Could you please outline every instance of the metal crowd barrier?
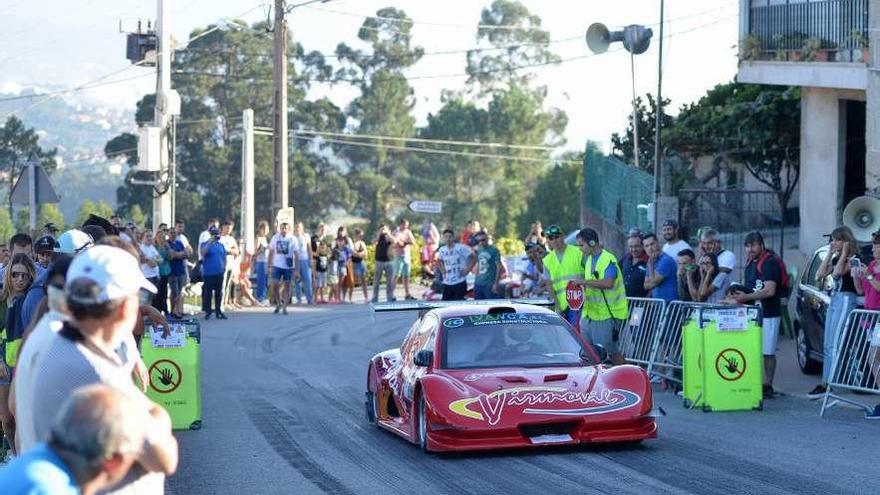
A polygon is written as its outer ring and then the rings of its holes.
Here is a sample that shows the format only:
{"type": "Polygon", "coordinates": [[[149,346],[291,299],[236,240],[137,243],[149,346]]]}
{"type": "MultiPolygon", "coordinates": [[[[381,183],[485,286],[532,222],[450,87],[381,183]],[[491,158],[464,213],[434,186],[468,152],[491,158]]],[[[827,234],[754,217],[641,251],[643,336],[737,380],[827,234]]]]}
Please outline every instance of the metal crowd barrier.
{"type": "Polygon", "coordinates": [[[867,412],[873,411],[873,406],[836,394],[839,390],[871,394],[880,394],[880,311],[854,310],[849,314],[843,329],[837,338],[836,351],[826,393],[823,399],[820,411],[820,417],[824,417],[825,411],[842,402],[862,408],[867,412]]]}
{"type": "Polygon", "coordinates": [[[628,298],[629,316],[624,323],[619,336],[618,345],[621,353],[629,363],[639,365],[647,368],[651,361],[651,357],[656,336],[661,326],[667,303],[663,299],[640,298],[628,298]]]}
{"type": "Polygon", "coordinates": [[[681,329],[691,317],[696,308],[702,306],[711,307],[712,305],[700,303],[674,301],[667,304],[659,330],[656,334],[647,371],[649,376],[662,378],[680,384],[682,383],[682,336],[681,329]]]}
{"type": "Polygon", "coordinates": [[[681,329],[689,320],[697,308],[717,308],[722,306],[705,303],[674,301],[668,303],[660,299],[640,298],[628,298],[629,308],[629,319],[623,324],[618,343],[622,355],[630,363],[645,367],[649,376],[662,378],[680,384],[682,383],[682,336],[681,329]]]}

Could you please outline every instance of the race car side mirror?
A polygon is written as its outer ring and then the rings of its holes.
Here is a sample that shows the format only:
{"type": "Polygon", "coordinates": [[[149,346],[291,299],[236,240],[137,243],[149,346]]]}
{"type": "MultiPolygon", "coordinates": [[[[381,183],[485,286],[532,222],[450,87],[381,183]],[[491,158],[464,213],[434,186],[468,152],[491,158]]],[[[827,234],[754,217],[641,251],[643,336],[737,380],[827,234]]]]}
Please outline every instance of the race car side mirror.
{"type": "Polygon", "coordinates": [[[594,344],[594,347],[597,354],[599,358],[599,362],[601,363],[605,363],[608,359],[608,353],[606,349],[602,345],[598,344],[594,344]]]}
{"type": "Polygon", "coordinates": [[[414,355],[413,362],[416,366],[427,367],[431,366],[433,362],[433,351],[427,350],[420,350],[414,355]]]}

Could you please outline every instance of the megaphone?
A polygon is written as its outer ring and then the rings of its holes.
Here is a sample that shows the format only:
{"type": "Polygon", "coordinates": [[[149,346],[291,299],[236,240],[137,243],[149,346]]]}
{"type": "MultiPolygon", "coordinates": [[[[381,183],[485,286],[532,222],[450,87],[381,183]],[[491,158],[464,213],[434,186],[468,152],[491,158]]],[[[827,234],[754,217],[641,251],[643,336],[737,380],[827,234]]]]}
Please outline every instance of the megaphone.
{"type": "Polygon", "coordinates": [[[880,198],[869,196],[861,196],[851,201],[844,209],[842,218],[843,224],[851,229],[857,241],[866,242],[871,240],[871,234],[880,229],[880,198]]]}
{"type": "Polygon", "coordinates": [[[598,54],[606,51],[611,43],[621,41],[626,50],[637,55],[645,52],[649,47],[651,38],[653,33],[651,29],[640,25],[630,25],[625,27],[624,30],[611,32],[603,23],[594,23],[588,29],[586,35],[586,42],[591,51],[598,54]]]}
{"type": "Polygon", "coordinates": [[[593,23],[588,29],[586,35],[586,42],[591,51],[598,54],[606,52],[611,42],[623,41],[623,31],[610,32],[604,24],[600,23],[593,23]]]}

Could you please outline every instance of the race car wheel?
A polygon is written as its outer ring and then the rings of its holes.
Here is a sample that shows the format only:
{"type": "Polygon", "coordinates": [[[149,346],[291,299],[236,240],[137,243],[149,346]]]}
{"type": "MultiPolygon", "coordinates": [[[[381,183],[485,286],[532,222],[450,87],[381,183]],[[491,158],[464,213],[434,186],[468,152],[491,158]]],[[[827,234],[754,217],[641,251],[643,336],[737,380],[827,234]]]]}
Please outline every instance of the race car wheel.
{"type": "Polygon", "coordinates": [[[425,401],[423,395],[419,394],[418,411],[418,415],[417,419],[418,425],[418,440],[420,448],[423,452],[427,452],[427,425],[425,401]]]}
{"type": "Polygon", "coordinates": [[[365,409],[368,422],[377,423],[378,413],[378,409],[377,398],[374,392],[366,392],[365,409]]]}

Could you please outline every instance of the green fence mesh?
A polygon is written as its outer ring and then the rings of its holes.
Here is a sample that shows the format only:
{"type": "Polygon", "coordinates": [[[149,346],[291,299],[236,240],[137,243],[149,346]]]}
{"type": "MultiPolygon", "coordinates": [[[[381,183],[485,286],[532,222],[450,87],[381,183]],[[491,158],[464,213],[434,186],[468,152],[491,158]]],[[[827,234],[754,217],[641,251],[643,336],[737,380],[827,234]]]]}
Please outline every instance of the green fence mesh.
{"type": "Polygon", "coordinates": [[[587,150],[584,161],[584,191],[586,207],[593,214],[598,216],[611,225],[615,225],[622,231],[635,227],[649,231],[649,224],[646,212],[637,208],[638,204],[647,205],[653,200],[653,177],[649,174],[639,170],[617,159],[605,156],[593,150],[587,150]]]}

